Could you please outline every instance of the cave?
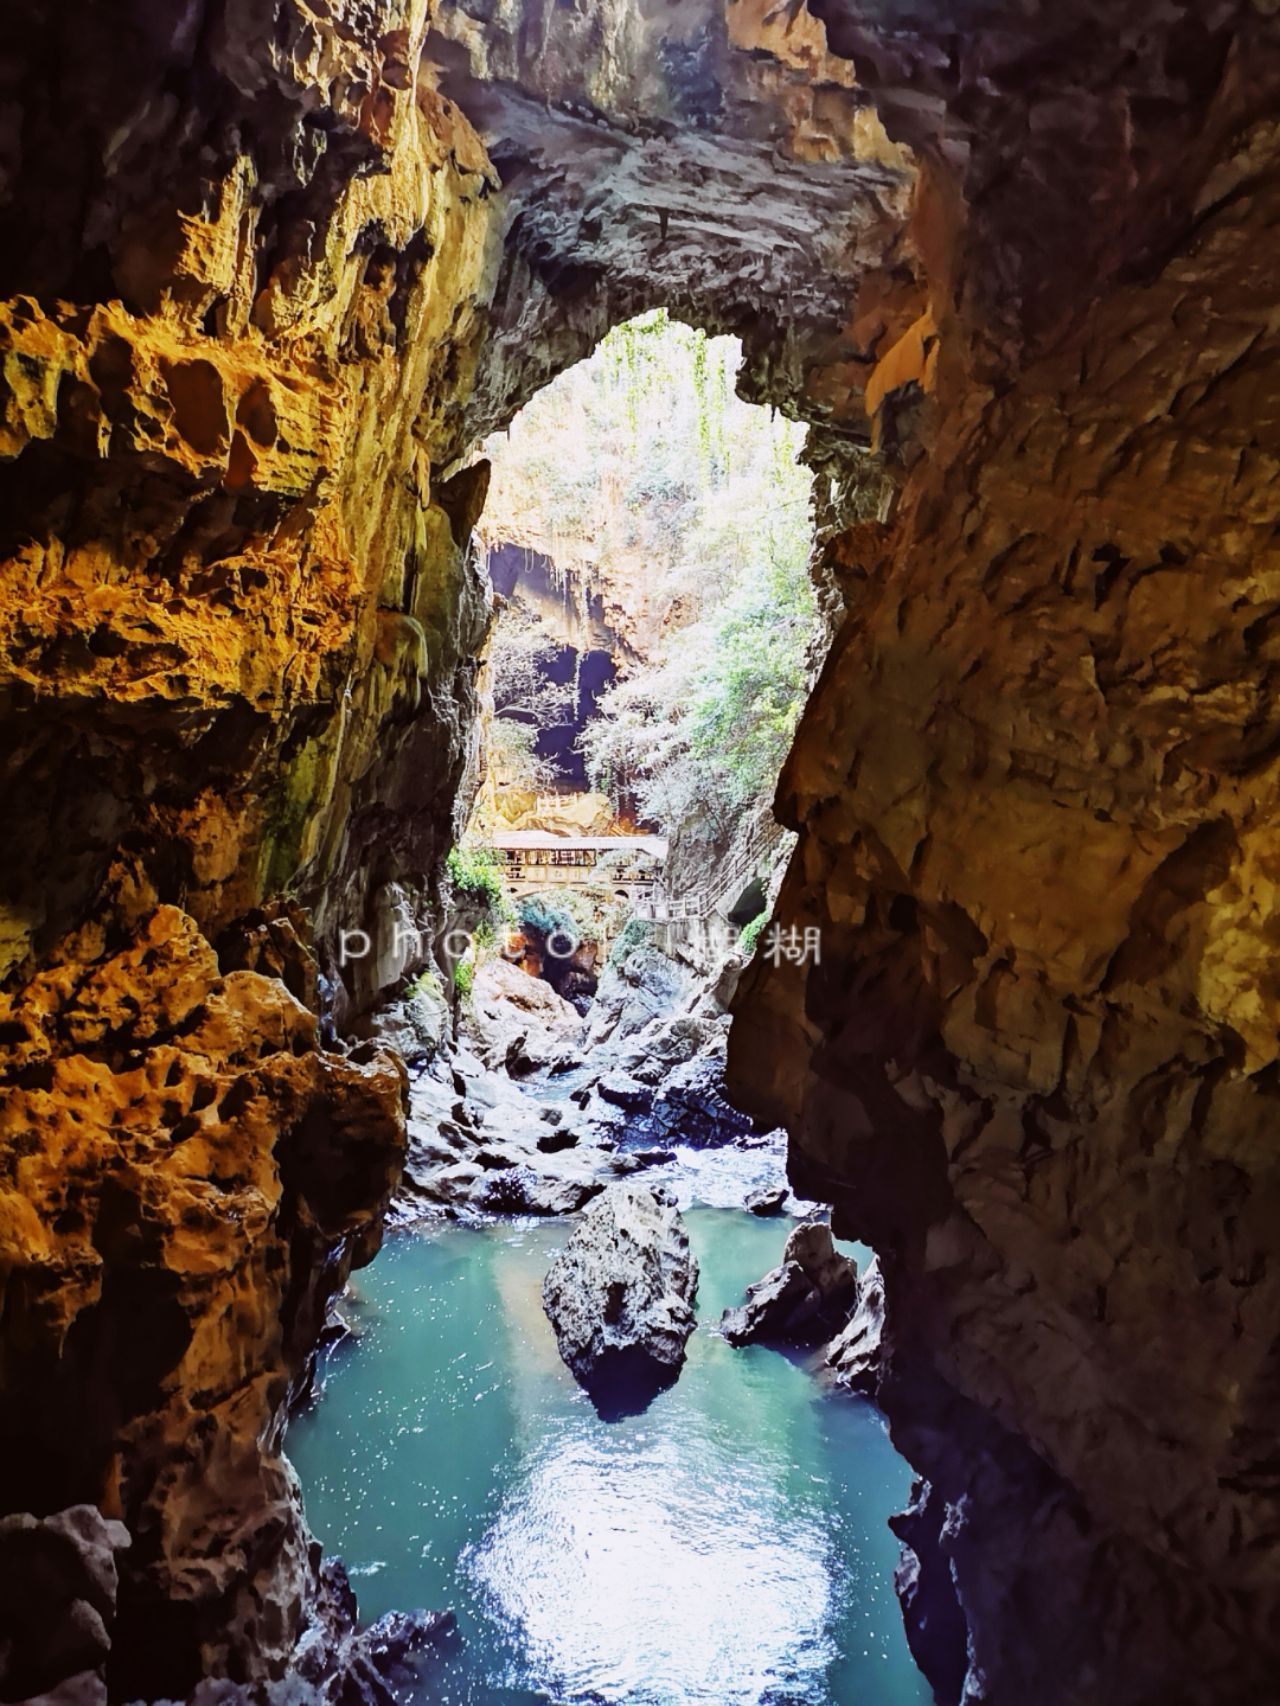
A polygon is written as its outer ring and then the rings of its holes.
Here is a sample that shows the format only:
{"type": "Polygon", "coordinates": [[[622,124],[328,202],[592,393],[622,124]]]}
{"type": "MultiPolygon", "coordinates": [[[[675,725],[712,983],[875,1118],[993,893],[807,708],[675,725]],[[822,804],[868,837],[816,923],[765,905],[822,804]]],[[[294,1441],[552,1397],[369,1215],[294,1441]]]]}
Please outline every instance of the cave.
{"type": "Polygon", "coordinates": [[[876,1400],[922,1486],[903,1518],[902,1598],[922,1670],[945,1706],[1274,1706],[1280,1662],[1275,1434],[1280,1405],[1280,989],[1276,974],[1277,335],[1280,43],[1272,0],[1032,4],[763,0],[369,0],[219,0],[182,9],[13,0],[0,65],[0,469],[5,838],[0,853],[0,1698],[254,1699],[370,1674],[343,1587],[320,1560],[281,1441],[338,1290],[376,1252],[406,1158],[406,1067],[368,1018],[428,957],[406,921],[439,916],[475,770],[478,670],[491,610],[473,540],[489,476],[474,447],[620,322],[653,307],[743,344],[740,394],[808,423],[823,594],[833,639],[777,788],[776,817],[798,837],[772,916],[822,937],[821,963],[753,960],[733,999],[728,1088],[745,1117],[787,1130],[790,1181],[880,1259],[886,1323],[876,1400]]]}

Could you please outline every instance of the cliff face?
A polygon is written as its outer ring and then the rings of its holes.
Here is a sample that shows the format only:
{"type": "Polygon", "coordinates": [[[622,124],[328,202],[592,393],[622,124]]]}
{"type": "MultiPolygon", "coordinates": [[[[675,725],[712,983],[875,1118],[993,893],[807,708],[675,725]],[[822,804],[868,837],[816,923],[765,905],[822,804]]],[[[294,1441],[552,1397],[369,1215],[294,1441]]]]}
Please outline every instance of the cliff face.
{"type": "Polygon", "coordinates": [[[295,1481],[278,1453],[283,1406],[349,1262],[371,1255],[403,1151],[402,1069],[391,1054],[333,1054],[318,1039],[317,948],[339,1011],[371,993],[354,967],[346,991],[332,981],[337,929],[379,926],[383,884],[405,876],[429,889],[469,758],[473,657],[486,623],[483,589],[463,550],[483,476],[441,477],[482,321],[493,175],[472,130],[419,70],[426,4],[391,0],[330,17],[291,2],[214,7],[17,7],[0,60],[0,348],[0,526],[5,840],[1,851],[0,1472],[4,1508],[44,1513],[87,1500],[127,1524],[111,1682],[125,1696],[185,1693],[204,1670],[244,1677],[280,1672],[314,1584],[295,1481]],[[285,888],[312,916],[281,907],[285,888]]]}
{"type": "Polygon", "coordinates": [[[892,525],[854,529],[829,549],[851,608],[782,778],[781,812],[801,832],[779,916],[822,929],[821,965],[755,972],[739,999],[730,1061],[740,1091],[790,1125],[796,1186],[834,1201],[841,1229],[875,1243],[886,1269],[894,1357],[883,1395],[899,1441],[949,1504],[941,1547],[957,1578],[972,1647],[971,1688],[984,1699],[1266,1701],[1277,1673],[1278,1524],[1272,1427],[1280,1391],[1276,1115],[1279,1009],[1272,961],[1276,807],[1276,295],[1267,260],[1277,242],[1276,41],[1258,9],[1131,18],[1014,23],[997,8],[966,7],[945,50],[929,15],[903,7],[890,37],[833,0],[819,9],[878,94],[887,125],[927,162],[917,244],[935,255],[927,321],[879,365],[866,391],[902,483],[892,525]]]}
{"type": "Polygon", "coordinates": [[[324,1045],[314,1014],[349,1012],[405,966],[394,950],[336,979],[336,932],[361,925],[376,938],[431,886],[467,778],[484,592],[465,552],[485,481],[453,460],[620,317],[660,303],[745,341],[747,389],[815,420],[827,561],[849,610],[782,783],[783,814],[800,833],[780,916],[823,929],[821,964],[755,969],[739,998],[732,1062],[741,1092],[792,1130],[794,1179],[882,1252],[892,1340],[883,1394],[898,1440],[936,1486],[912,1530],[934,1528],[969,1625],[971,1699],[1262,1702],[1275,1666],[1277,1280],[1274,690],[1276,45],[1269,4],[1016,7],[990,0],[950,8],[691,0],[668,10],[493,0],[427,14],[424,0],[309,7],[296,0],[102,10],[21,0],[0,53],[0,522],[5,841],[1,849],[0,1450],[6,1505],[46,1514],[85,1500],[124,1520],[114,1678],[121,1696],[185,1692],[202,1669],[248,1678],[282,1669],[314,1581],[291,1474],[277,1452],[281,1409],[345,1263],[370,1254],[401,1154],[400,1074],[391,1056],[324,1045]]]}

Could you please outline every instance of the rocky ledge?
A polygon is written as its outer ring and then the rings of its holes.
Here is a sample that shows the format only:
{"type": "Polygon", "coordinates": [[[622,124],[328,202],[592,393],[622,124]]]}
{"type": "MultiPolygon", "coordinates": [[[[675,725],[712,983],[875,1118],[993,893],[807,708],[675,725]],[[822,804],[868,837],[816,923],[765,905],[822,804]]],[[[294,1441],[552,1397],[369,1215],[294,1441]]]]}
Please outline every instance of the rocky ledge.
{"type": "MultiPolygon", "coordinates": [[[[644,1170],[662,1169],[665,1184],[693,1152],[732,1146],[744,1156],[735,1202],[758,1201],[758,1212],[799,1211],[782,1175],[780,1138],[759,1131],[724,1098],[723,1079],[727,1018],[713,988],[694,982],[684,968],[647,946],[607,969],[587,1023],[541,979],[498,959],[481,968],[461,1018],[459,1042],[450,1040],[443,998],[419,988],[369,1019],[373,1036],[417,1038],[408,1123],[409,1153],[393,1218],[402,1223],[430,1216],[555,1215],[575,1213],[615,1181],[644,1170]]],[[[729,1169],[719,1170],[724,1191],[733,1183],[729,1169]]]]}

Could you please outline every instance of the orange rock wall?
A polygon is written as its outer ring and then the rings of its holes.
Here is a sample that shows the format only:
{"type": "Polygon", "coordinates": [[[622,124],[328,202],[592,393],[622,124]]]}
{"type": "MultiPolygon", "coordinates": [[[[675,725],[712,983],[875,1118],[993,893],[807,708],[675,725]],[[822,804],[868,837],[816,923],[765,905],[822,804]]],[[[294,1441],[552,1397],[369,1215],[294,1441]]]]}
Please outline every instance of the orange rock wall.
{"type": "Polygon", "coordinates": [[[339,928],[378,927],[382,885],[407,874],[428,897],[470,759],[473,657],[487,623],[483,590],[464,550],[478,479],[446,480],[492,272],[491,169],[475,134],[420,67],[426,0],[384,0],[343,17],[299,3],[239,0],[203,22],[130,6],[111,19],[22,5],[0,69],[12,148],[0,167],[0,711],[5,755],[0,890],[0,1474],[5,1509],[51,1510],[85,1499],[124,1519],[133,1540],[124,1560],[110,1684],[122,1697],[186,1694],[204,1671],[249,1680],[283,1670],[316,1583],[297,1487],[279,1449],[285,1407],[350,1263],[371,1257],[403,1154],[403,1068],[389,1051],[335,1052],[322,1041],[317,1013],[370,999],[368,978],[337,984],[332,949],[339,928]]]}

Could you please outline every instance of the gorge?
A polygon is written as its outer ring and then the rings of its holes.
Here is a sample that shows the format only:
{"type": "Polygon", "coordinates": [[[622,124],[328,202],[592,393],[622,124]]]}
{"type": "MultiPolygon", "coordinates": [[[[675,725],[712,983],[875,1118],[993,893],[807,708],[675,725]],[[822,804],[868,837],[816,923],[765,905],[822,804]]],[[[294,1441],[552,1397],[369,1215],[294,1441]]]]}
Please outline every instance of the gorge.
{"type": "Polygon", "coordinates": [[[489,473],[474,447],[618,324],[652,308],[743,344],[739,393],[807,424],[817,527],[816,593],[833,640],[783,768],[775,810],[797,837],[773,916],[821,936],[819,963],[755,958],[737,985],[727,1037],[729,1094],[761,1128],[785,1127],[790,1186],[878,1256],[886,1318],[875,1391],[896,1447],[928,1485],[896,1528],[912,1551],[902,1590],[935,1697],[1012,1706],[1268,1706],[1280,1697],[1277,1416],[1280,1411],[1279,989],[1275,973],[1277,337],[1280,33],[1274,0],[1060,0],[782,0],[188,0],[176,7],[12,0],[0,56],[0,637],[5,836],[0,856],[0,1686],[4,1699],[266,1699],[273,1688],[332,1699],[369,1658],[308,1528],[282,1434],[347,1273],[372,1259],[410,1156],[407,1068],[372,1016],[429,967],[431,929],[451,913],[448,867],[478,778],[478,678],[491,609],[474,549],[489,473]],[[342,964],[344,930],[373,951],[342,964]]]}

